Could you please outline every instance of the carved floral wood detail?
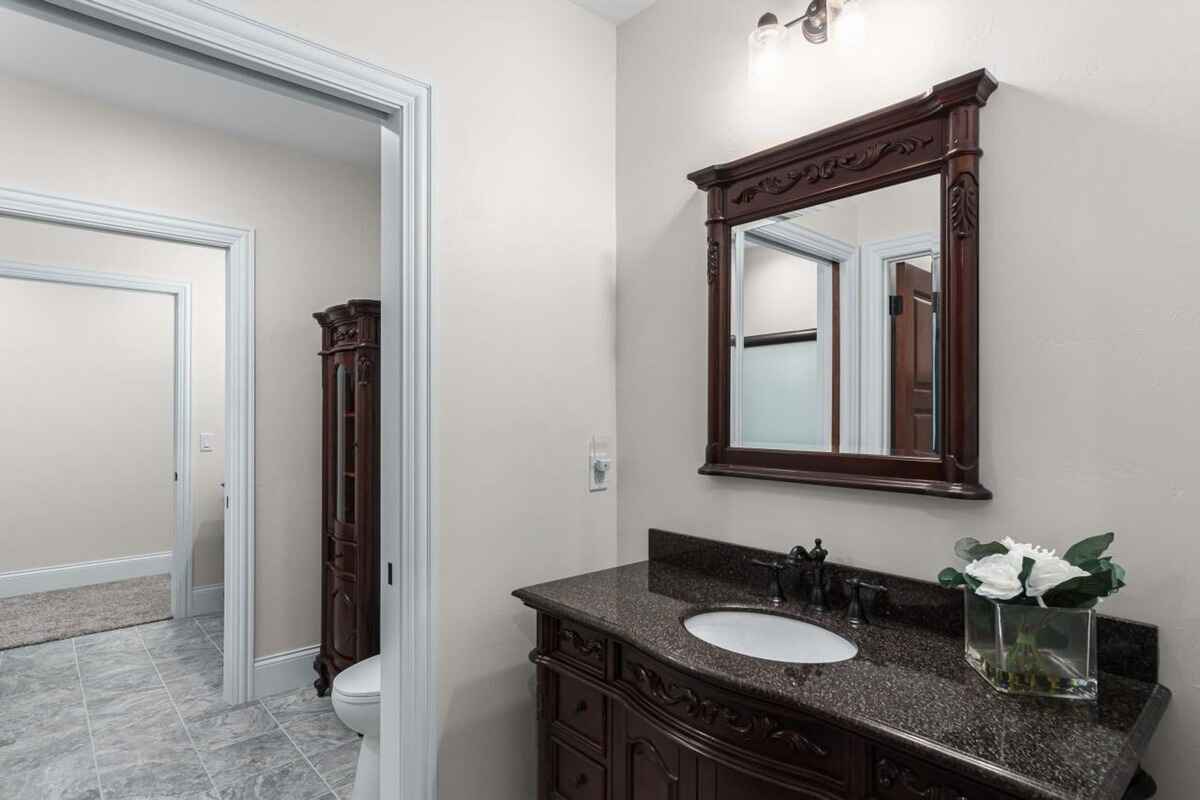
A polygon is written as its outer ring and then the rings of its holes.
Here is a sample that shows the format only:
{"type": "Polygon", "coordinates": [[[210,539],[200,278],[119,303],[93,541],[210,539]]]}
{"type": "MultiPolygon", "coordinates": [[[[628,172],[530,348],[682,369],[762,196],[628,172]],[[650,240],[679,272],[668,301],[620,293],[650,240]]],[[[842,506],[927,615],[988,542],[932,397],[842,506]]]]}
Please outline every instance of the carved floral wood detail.
{"type": "Polygon", "coordinates": [[[974,233],[978,225],[978,186],[975,176],[968,171],[958,176],[950,190],[949,197],[951,229],[958,238],[965,238],[974,233]]]}
{"type": "Polygon", "coordinates": [[[810,162],[781,174],[771,175],[744,189],[731,199],[734,204],[744,204],[750,202],[760,193],[775,195],[784,194],[802,181],[812,184],[836,177],[839,170],[862,171],[872,167],[891,154],[907,155],[934,142],[932,137],[909,136],[893,140],[872,142],[860,150],[829,157],[818,161],[810,162]]]}
{"type": "Polygon", "coordinates": [[[358,327],[356,322],[351,324],[340,326],[334,329],[332,336],[333,341],[335,344],[343,342],[357,340],[358,338],[358,327]]]}
{"type": "Polygon", "coordinates": [[[722,727],[740,737],[750,740],[781,742],[795,753],[807,753],[826,758],[830,751],[795,730],[787,728],[777,719],[764,713],[744,712],[709,698],[703,698],[690,688],[667,682],[655,672],[638,663],[627,662],[639,689],[660,705],[669,708],[677,708],[685,715],[712,727],[722,727]]]}
{"type": "Polygon", "coordinates": [[[603,640],[589,640],[572,630],[564,628],[558,633],[561,641],[571,646],[577,654],[585,658],[599,661],[603,661],[604,644],[603,640]]]}
{"type": "Polygon", "coordinates": [[[710,239],[708,241],[707,268],[707,280],[710,285],[716,280],[719,272],[720,249],[718,240],[710,239]]]}
{"type": "Polygon", "coordinates": [[[914,771],[907,767],[898,765],[886,757],[881,757],[876,764],[876,778],[879,786],[886,789],[901,787],[910,796],[924,800],[970,800],[967,796],[955,789],[924,783],[914,771]]]}
{"type": "Polygon", "coordinates": [[[372,377],[372,364],[370,358],[364,353],[359,353],[357,360],[357,368],[358,382],[361,384],[370,384],[372,377]]]}

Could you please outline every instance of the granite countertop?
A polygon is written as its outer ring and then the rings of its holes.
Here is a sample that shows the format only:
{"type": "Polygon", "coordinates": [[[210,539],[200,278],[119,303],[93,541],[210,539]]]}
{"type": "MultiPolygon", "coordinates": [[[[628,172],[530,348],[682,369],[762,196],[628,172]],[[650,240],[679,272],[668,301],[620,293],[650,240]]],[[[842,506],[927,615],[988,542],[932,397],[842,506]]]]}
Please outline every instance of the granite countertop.
{"type": "Polygon", "coordinates": [[[1004,696],[990,688],[964,660],[962,637],[890,619],[857,629],[846,623],[844,609],[823,613],[810,611],[802,602],[775,608],[744,584],[659,561],[648,561],[518,589],[514,595],[533,607],[594,627],[698,677],[820,717],[881,740],[924,750],[930,759],[989,786],[1035,800],[1119,800],[1171,696],[1165,686],[1102,673],[1098,703],[1004,696]],[[680,623],[684,617],[713,608],[746,608],[783,613],[831,629],[858,645],[858,656],[842,663],[806,665],[771,662],[725,651],[691,636],[680,623]]]}

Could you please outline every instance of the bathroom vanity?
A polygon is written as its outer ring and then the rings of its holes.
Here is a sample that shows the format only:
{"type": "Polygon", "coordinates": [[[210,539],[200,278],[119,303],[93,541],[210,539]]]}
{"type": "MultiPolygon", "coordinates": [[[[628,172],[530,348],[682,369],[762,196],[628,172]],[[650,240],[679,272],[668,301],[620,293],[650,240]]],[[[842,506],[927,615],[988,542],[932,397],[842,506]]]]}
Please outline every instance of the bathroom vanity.
{"type": "Polygon", "coordinates": [[[514,594],[538,612],[536,649],[540,800],[1108,800],[1150,796],[1128,787],[1153,783],[1139,770],[1139,759],[1169,701],[1170,691],[1157,684],[1156,628],[1105,618],[1100,625],[1101,697],[1097,703],[1040,700],[997,695],[963,660],[961,593],[920,581],[854,570],[831,563],[822,571],[831,609],[819,612],[810,603],[813,570],[790,569],[782,582],[787,601],[772,605],[770,575],[758,564],[776,554],[652,530],[648,561],[517,590],[514,594]],[[853,657],[830,663],[790,663],[742,655],[704,642],[685,628],[685,620],[719,608],[767,612],[810,623],[857,649],[853,657]],[[888,592],[864,591],[863,624],[848,623],[849,589],[856,581],[888,592]]]}

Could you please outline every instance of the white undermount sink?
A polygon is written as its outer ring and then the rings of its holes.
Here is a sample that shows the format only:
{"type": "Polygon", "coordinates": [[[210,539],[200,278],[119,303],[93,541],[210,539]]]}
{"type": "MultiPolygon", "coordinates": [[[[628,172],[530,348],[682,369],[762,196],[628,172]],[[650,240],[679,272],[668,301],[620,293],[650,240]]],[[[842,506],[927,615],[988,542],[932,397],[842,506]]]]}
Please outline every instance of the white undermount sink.
{"type": "Polygon", "coordinates": [[[858,652],[857,646],[839,635],[816,625],[776,614],[748,611],[713,611],[694,615],[684,620],[684,626],[691,635],[717,647],[740,654],[773,661],[796,663],[828,663],[844,661],[853,658],[858,652]]]}

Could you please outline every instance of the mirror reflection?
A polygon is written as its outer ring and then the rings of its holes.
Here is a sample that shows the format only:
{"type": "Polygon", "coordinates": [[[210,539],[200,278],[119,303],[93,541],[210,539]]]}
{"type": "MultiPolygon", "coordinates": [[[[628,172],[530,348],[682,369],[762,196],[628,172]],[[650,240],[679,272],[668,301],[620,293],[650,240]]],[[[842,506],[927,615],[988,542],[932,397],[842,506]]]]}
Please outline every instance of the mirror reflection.
{"type": "Polygon", "coordinates": [[[940,176],[931,176],[741,225],[734,229],[732,245],[733,285],[731,295],[731,445],[742,448],[904,456],[929,456],[939,452],[937,395],[939,378],[940,176]]]}

